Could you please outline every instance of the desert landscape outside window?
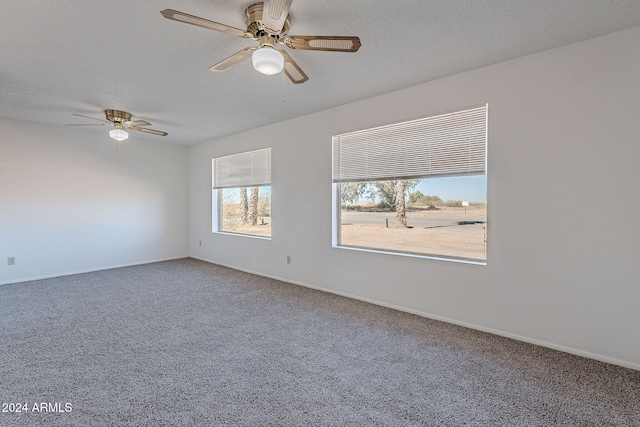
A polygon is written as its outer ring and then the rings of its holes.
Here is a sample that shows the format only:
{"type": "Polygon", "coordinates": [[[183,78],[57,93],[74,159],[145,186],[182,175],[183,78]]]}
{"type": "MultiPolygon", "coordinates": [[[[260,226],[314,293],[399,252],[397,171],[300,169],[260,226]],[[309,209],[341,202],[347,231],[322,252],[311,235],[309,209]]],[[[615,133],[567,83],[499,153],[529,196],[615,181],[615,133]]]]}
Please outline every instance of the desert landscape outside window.
{"type": "Polygon", "coordinates": [[[257,236],[262,237],[271,237],[271,148],[216,158],[212,161],[213,199],[213,231],[257,236]]]}
{"type": "Polygon", "coordinates": [[[364,249],[485,263],[487,259],[487,199],[486,195],[487,105],[467,109],[335,136],[333,140],[333,179],[337,202],[334,208],[335,246],[364,249]]]}

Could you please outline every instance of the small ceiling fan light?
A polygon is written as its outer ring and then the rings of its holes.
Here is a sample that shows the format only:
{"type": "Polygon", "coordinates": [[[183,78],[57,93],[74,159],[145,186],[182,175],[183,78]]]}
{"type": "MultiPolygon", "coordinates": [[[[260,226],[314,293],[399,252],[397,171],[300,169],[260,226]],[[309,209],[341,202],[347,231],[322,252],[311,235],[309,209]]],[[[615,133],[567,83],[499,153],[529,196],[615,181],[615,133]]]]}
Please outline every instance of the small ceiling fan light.
{"type": "Polygon", "coordinates": [[[259,72],[268,75],[278,74],[282,71],[284,64],[284,58],[280,52],[269,46],[263,46],[253,52],[252,57],[253,67],[259,72]]]}
{"type": "Polygon", "coordinates": [[[128,138],[128,133],[124,128],[122,124],[118,122],[114,123],[115,128],[109,131],[109,134],[111,138],[116,140],[118,141],[122,141],[128,138]]]}

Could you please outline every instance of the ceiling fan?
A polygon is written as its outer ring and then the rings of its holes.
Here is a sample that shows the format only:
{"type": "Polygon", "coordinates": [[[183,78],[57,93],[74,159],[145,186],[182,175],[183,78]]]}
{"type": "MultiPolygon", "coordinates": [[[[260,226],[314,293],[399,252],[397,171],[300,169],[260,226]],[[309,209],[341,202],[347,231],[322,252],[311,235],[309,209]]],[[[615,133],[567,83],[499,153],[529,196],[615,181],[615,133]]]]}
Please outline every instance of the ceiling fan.
{"type": "Polygon", "coordinates": [[[149,126],[152,124],[144,120],[131,120],[131,114],[123,111],[115,110],[105,110],[106,120],[78,114],[71,114],[73,115],[103,122],[99,124],[95,123],[83,124],[67,124],[64,126],[114,126],[109,132],[110,137],[118,141],[124,140],[128,138],[128,134],[127,129],[139,131],[161,136],[167,136],[166,132],[150,129],[143,126],[149,126]]]}
{"type": "Polygon", "coordinates": [[[206,28],[226,33],[230,35],[254,40],[259,42],[258,46],[251,46],[243,49],[209,68],[210,71],[221,72],[251,57],[255,70],[268,75],[280,73],[283,69],[285,73],[294,84],[304,83],[309,78],[292,58],[286,50],[278,49],[276,45],[283,45],[291,49],[343,52],[355,52],[360,48],[361,44],[359,37],[351,36],[288,36],[288,32],[290,25],[289,9],[293,0],[267,0],[248,6],[245,12],[246,30],[244,30],[171,9],[162,10],[161,13],[165,18],[206,28]]]}

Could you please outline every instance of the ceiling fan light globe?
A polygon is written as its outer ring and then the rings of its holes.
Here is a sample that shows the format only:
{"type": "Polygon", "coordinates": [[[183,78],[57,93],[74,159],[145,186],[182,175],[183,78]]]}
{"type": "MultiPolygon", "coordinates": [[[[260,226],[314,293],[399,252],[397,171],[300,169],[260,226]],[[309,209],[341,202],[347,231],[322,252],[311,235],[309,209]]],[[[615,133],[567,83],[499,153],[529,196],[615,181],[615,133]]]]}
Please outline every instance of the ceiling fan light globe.
{"type": "Polygon", "coordinates": [[[282,71],[284,64],[284,58],[280,52],[268,46],[263,46],[253,52],[252,57],[253,66],[257,71],[266,75],[271,75],[280,73],[282,71]]]}
{"type": "Polygon", "coordinates": [[[128,133],[126,130],[122,129],[113,129],[109,131],[109,134],[111,138],[118,141],[122,141],[128,138],[128,133]]]}

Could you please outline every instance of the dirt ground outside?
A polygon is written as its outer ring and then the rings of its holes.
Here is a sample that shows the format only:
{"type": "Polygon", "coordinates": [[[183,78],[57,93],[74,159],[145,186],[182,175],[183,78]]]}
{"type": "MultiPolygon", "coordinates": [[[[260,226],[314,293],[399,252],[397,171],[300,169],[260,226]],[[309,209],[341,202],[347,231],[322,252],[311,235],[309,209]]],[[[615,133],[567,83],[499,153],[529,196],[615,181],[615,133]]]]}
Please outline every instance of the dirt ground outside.
{"type": "MultiPolygon", "coordinates": [[[[465,208],[440,206],[437,210],[410,208],[407,212],[408,224],[410,228],[395,228],[395,212],[362,212],[347,210],[341,210],[341,228],[340,245],[344,246],[386,251],[481,261],[486,261],[486,234],[487,218],[486,205],[478,205],[465,208]]],[[[223,226],[221,231],[265,237],[271,237],[271,217],[258,216],[258,225],[253,226],[240,222],[240,205],[225,204],[223,214],[223,226]]]]}
{"type": "Polygon", "coordinates": [[[241,218],[241,209],[240,204],[225,203],[223,206],[222,219],[222,231],[226,232],[244,234],[261,236],[262,237],[271,237],[271,217],[265,216],[258,216],[257,222],[256,226],[242,223],[241,218]]]}
{"type": "Polygon", "coordinates": [[[486,205],[466,207],[441,207],[437,210],[412,209],[407,212],[407,216],[409,228],[395,228],[395,212],[362,212],[341,210],[341,245],[379,250],[484,261],[486,260],[486,205]]]}

